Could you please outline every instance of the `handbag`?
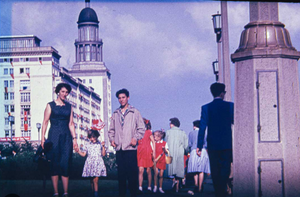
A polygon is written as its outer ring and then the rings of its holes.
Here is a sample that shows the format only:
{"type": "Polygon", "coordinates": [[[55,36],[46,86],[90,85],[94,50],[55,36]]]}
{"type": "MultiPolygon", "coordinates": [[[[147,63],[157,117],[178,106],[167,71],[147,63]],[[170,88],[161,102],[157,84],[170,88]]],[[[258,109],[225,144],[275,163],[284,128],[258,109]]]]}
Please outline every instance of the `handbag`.
{"type": "Polygon", "coordinates": [[[171,164],[172,162],[173,157],[170,155],[170,152],[167,156],[167,153],[165,156],[166,164],[171,164]]]}
{"type": "Polygon", "coordinates": [[[51,161],[47,159],[47,153],[52,147],[53,143],[47,140],[46,140],[44,144],[44,150],[41,145],[38,148],[34,156],[33,157],[33,162],[37,163],[42,162],[47,162],[51,161]]]}

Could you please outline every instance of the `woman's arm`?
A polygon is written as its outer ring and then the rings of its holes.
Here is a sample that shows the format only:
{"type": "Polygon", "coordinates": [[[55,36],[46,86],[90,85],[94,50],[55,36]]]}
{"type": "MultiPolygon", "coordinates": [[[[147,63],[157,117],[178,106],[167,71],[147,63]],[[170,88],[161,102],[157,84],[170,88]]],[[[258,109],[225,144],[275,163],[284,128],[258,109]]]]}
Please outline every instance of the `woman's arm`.
{"type": "Polygon", "coordinates": [[[80,156],[85,157],[86,156],[86,152],[82,152],[79,150],[77,151],[80,156]]]}
{"type": "Polygon", "coordinates": [[[42,130],[41,145],[44,150],[45,135],[47,128],[51,113],[51,108],[49,104],[47,104],[44,112],[44,119],[42,125],[42,130]]]}
{"type": "Polygon", "coordinates": [[[150,135],[150,139],[152,143],[153,147],[153,159],[155,159],[156,155],[155,156],[156,145],[153,135],[150,135]]]}
{"type": "Polygon", "coordinates": [[[78,150],[78,146],[76,137],[75,128],[73,120],[73,110],[71,105],[71,111],[69,124],[69,128],[72,136],[73,142],[73,147],[75,150],[76,151],[78,150]]]}
{"type": "Polygon", "coordinates": [[[102,150],[102,156],[104,157],[106,155],[105,142],[103,142],[105,141],[101,142],[102,150]]]}

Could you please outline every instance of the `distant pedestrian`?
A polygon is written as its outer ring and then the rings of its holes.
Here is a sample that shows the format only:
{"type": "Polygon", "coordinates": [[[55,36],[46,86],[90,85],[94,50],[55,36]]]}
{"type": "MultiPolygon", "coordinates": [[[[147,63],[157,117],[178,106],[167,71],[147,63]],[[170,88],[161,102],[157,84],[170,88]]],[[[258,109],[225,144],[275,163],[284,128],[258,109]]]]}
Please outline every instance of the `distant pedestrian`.
{"type": "Polygon", "coordinates": [[[152,175],[151,169],[153,166],[153,161],[155,157],[155,143],[153,135],[152,136],[151,125],[150,120],[148,120],[144,118],[144,121],[146,129],[144,136],[142,139],[138,141],[137,155],[137,159],[139,170],[139,192],[141,193],[143,189],[142,188],[144,169],[145,168],[146,168],[148,177],[148,186],[147,191],[152,191],[151,187],[152,175]]]}
{"type": "Polygon", "coordinates": [[[179,181],[184,178],[184,155],[185,151],[188,151],[188,140],[187,136],[185,132],[179,128],[180,126],[180,122],[178,118],[175,117],[170,119],[170,129],[166,131],[166,135],[165,139],[168,144],[170,153],[173,158],[173,159],[172,163],[168,165],[168,174],[170,178],[175,178],[174,183],[174,188],[176,185],[176,192],[179,192],[179,186],[180,182],[179,181]]]}
{"type": "Polygon", "coordinates": [[[204,146],[204,141],[205,131],[207,127],[207,149],[209,157],[211,170],[211,174],[214,187],[216,195],[216,197],[225,197],[227,194],[227,184],[229,179],[231,162],[232,162],[232,126],[234,119],[234,104],[230,102],[223,101],[226,93],[225,89],[225,85],[221,83],[215,83],[210,86],[211,92],[214,98],[213,101],[201,107],[201,113],[200,128],[198,136],[198,142],[197,153],[200,157],[204,146]]]}
{"type": "Polygon", "coordinates": [[[191,150],[191,152],[188,164],[188,173],[192,173],[194,176],[194,185],[195,183],[194,193],[203,191],[202,182],[203,184],[204,177],[204,173],[210,174],[210,165],[208,155],[206,149],[206,136],[205,134],[204,143],[204,147],[203,145],[201,156],[198,156],[196,151],[197,147],[198,136],[199,130],[200,121],[198,120],[197,120],[193,122],[193,129],[194,130],[189,133],[189,146],[191,150]]]}
{"type": "Polygon", "coordinates": [[[91,131],[88,135],[88,137],[90,141],[87,142],[83,148],[83,151],[79,150],[77,150],[78,154],[84,157],[88,155],[85,162],[83,170],[82,177],[90,177],[91,187],[92,185],[92,190],[94,193],[94,197],[98,197],[99,196],[98,191],[98,183],[99,177],[103,176],[107,176],[106,168],[103,159],[102,159],[106,154],[105,142],[99,142],[97,137],[101,136],[97,130],[91,130],[91,131]]]}
{"type": "Polygon", "coordinates": [[[121,106],[113,112],[110,127],[108,132],[108,136],[112,146],[116,149],[116,160],[118,167],[119,196],[126,196],[126,182],[128,179],[130,193],[132,197],[135,197],[137,192],[138,186],[138,177],[137,154],[137,141],[143,138],[145,131],[145,125],[142,117],[139,111],[128,103],[129,99],[129,91],[125,89],[120,89],[122,90],[117,91],[116,96],[121,106]]]}
{"type": "Polygon", "coordinates": [[[163,141],[164,136],[165,138],[165,134],[163,131],[159,130],[158,130],[153,133],[155,142],[155,154],[156,156],[154,161],[156,165],[155,164],[154,187],[153,191],[154,193],[157,192],[157,178],[159,175],[159,191],[160,193],[164,193],[163,188],[162,190],[163,179],[163,175],[164,171],[166,168],[166,157],[165,153],[168,153],[169,155],[169,150],[168,145],[166,141],[163,141]]]}

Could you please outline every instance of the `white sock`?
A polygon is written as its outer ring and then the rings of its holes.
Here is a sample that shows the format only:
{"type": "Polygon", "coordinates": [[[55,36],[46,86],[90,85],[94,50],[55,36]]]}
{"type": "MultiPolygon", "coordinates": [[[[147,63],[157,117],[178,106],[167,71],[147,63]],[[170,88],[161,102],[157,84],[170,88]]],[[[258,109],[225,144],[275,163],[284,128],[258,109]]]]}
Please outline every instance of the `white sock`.
{"type": "Polygon", "coordinates": [[[142,191],[142,187],[140,186],[139,185],[139,190],[142,191]]]}
{"type": "Polygon", "coordinates": [[[151,187],[148,187],[148,190],[151,190],[151,187]]]}

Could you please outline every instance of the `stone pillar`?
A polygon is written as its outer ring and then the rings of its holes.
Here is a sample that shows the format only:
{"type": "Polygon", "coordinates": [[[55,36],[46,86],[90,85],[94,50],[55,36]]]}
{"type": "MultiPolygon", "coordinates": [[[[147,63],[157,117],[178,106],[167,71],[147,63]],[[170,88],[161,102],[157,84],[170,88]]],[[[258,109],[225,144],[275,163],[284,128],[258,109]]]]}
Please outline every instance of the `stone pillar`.
{"type": "Polygon", "coordinates": [[[232,60],[235,64],[235,112],[234,153],[233,157],[234,169],[233,195],[239,197],[241,196],[246,197],[261,196],[265,197],[282,196],[300,196],[300,151],[299,146],[300,138],[300,102],[298,68],[298,61],[300,54],[292,45],[288,31],[285,29],[283,24],[278,21],[278,3],[260,2],[250,2],[250,21],[242,32],[239,47],[231,57],[232,60]]]}

